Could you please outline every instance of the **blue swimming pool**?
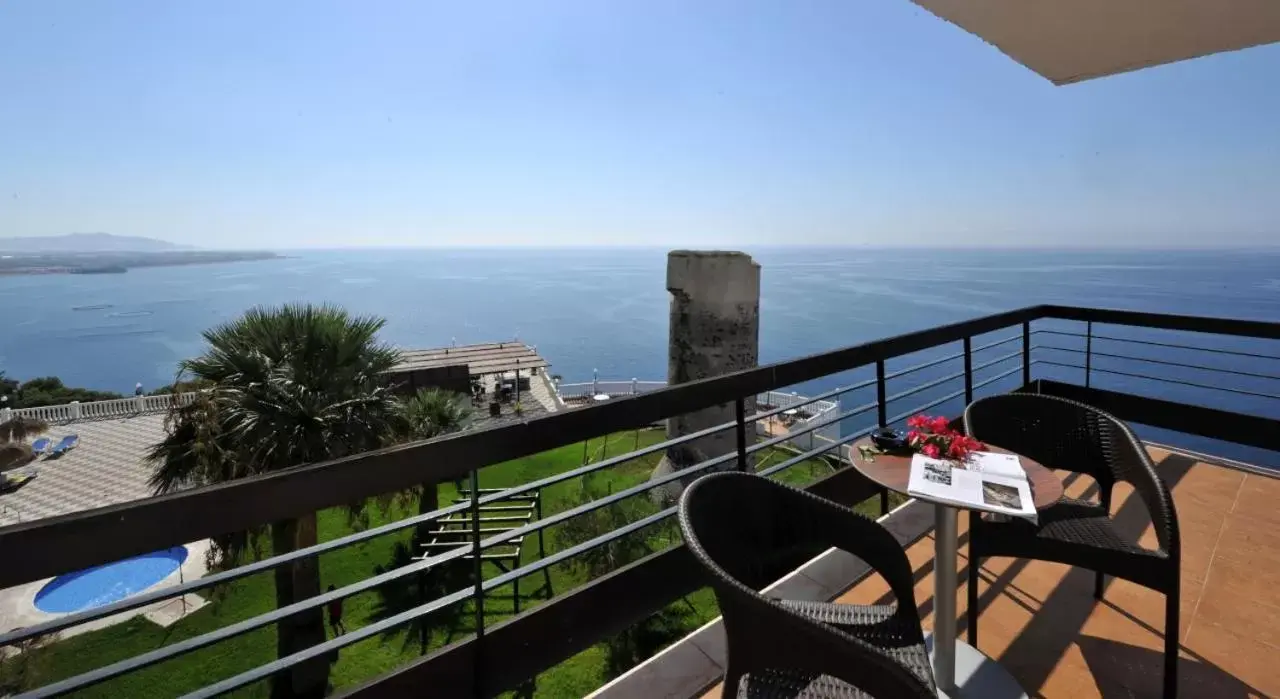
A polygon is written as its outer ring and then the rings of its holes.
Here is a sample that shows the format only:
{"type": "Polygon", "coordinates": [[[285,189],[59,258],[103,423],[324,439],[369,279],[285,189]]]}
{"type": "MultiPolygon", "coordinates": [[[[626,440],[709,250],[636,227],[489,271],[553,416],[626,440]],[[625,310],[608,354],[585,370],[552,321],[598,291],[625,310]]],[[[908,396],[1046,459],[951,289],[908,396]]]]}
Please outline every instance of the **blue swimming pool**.
{"type": "Polygon", "coordinates": [[[186,548],[179,546],[59,576],[42,587],[35,597],[35,605],[39,610],[50,613],[66,613],[80,611],[108,604],[145,590],[166,578],[180,567],[188,555],[186,548]]]}

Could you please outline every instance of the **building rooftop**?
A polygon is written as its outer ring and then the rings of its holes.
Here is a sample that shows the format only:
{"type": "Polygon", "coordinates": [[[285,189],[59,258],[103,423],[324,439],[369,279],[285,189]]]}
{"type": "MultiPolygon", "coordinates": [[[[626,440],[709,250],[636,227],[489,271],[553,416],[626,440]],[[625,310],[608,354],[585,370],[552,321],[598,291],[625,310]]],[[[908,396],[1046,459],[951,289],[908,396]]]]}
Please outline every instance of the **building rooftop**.
{"type": "Polygon", "coordinates": [[[147,484],[152,470],[144,463],[147,450],[163,438],[165,412],[151,412],[132,416],[72,422],[53,426],[45,435],[56,441],[69,434],[77,434],[80,438],[78,446],[61,456],[54,458],[42,457],[19,469],[38,472],[37,477],[13,492],[0,496],[0,526],[60,515],[148,497],[153,493],[147,484]]]}
{"type": "Polygon", "coordinates": [[[402,361],[391,369],[393,373],[423,370],[467,364],[471,377],[513,371],[549,367],[549,362],[539,356],[533,347],[514,341],[503,343],[489,343],[430,349],[402,351],[402,361]]]}

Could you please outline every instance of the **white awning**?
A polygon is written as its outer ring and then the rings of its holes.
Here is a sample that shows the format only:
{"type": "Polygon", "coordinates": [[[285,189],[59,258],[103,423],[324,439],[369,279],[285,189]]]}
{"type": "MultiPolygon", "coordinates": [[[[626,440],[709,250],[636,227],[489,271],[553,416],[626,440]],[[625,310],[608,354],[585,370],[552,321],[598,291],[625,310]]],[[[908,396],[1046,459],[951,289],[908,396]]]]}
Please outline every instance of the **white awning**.
{"type": "Polygon", "coordinates": [[[1280,41],[1280,0],[913,0],[916,4],[987,41],[1023,65],[1059,85],[1206,55],[1280,41]]]}

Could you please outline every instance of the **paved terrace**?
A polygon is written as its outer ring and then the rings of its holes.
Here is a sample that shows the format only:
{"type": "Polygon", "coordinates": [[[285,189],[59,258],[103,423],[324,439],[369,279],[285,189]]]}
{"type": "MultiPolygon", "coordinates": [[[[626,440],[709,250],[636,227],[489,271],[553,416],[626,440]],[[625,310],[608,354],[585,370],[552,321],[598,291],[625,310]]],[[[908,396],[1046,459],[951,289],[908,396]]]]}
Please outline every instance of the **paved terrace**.
{"type": "Polygon", "coordinates": [[[80,441],[77,447],[58,458],[42,457],[18,470],[39,472],[37,477],[14,492],[0,495],[0,526],[79,511],[147,497],[153,493],[147,484],[152,470],[145,463],[146,451],[164,437],[165,412],[154,412],[125,417],[78,421],[54,426],[44,435],[56,441],[69,434],[79,434],[80,441]]]}
{"type": "MultiPolygon", "coordinates": [[[[1216,465],[1212,458],[1149,447],[1160,473],[1173,490],[1182,535],[1182,565],[1180,697],[1221,699],[1280,695],[1280,489],[1280,478],[1216,465]]],[[[1160,695],[1164,614],[1163,596],[1127,582],[1109,579],[1103,602],[1092,599],[1093,572],[1055,564],[997,557],[984,562],[981,569],[979,647],[1013,673],[1030,696],[1085,698],[1155,697],[1160,695]]],[[[597,692],[608,699],[649,696],[720,697],[718,682],[725,661],[724,642],[718,620],[597,692]]],[[[779,595],[867,604],[893,600],[879,576],[864,577],[866,569],[857,561],[832,562],[830,552],[781,582],[779,595]]],[[[914,502],[887,521],[890,530],[909,544],[907,550],[916,578],[915,594],[926,630],[933,625],[933,531],[906,532],[894,519],[932,524],[927,508],[914,502]]],[[[1123,483],[1116,487],[1113,511],[1119,524],[1152,548],[1156,541],[1144,508],[1123,483]]],[[[1088,478],[1062,473],[1069,497],[1096,495],[1088,478]]],[[[957,602],[963,636],[967,547],[961,545],[957,602]]],[[[961,513],[962,533],[968,517],[961,513]]]]}

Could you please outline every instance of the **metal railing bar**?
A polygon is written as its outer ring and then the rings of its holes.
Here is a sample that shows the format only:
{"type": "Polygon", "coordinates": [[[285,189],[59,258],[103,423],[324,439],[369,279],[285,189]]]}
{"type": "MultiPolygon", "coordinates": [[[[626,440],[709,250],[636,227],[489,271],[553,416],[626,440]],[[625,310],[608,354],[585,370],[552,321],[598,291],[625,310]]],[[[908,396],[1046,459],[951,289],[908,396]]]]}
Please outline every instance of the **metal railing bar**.
{"type": "MultiPolygon", "coordinates": [[[[502,492],[483,496],[480,501],[481,505],[488,504],[518,495],[537,490],[614,466],[664,450],[668,447],[737,427],[735,420],[672,439],[577,468],[507,489],[502,492]]],[[[806,399],[798,403],[752,414],[748,420],[753,423],[779,414],[798,405],[806,405],[874,384],[874,379],[827,391],[812,397],[799,397],[806,399]]]]}
{"type": "MultiPolygon", "coordinates": [[[[38,697],[55,696],[105,681],[114,677],[141,669],[169,659],[257,629],[307,609],[320,607],[334,600],[347,597],[462,557],[471,551],[471,545],[467,544],[448,552],[361,580],[331,592],[327,592],[214,630],[207,633],[166,646],[39,688],[24,696],[38,697]]],[[[471,586],[462,592],[465,597],[472,593],[471,586]]]]}
{"type": "Polygon", "coordinates": [[[35,523],[24,522],[0,528],[0,559],[19,562],[0,568],[0,585],[16,584],[226,532],[232,532],[416,485],[426,480],[447,480],[485,466],[538,453],[616,431],[631,429],[668,417],[732,401],[739,396],[769,391],[856,368],[886,357],[901,356],[963,338],[996,331],[1046,313],[1049,306],[1030,306],[724,375],[623,398],[603,404],[407,445],[395,446],[221,484],[55,517],[35,523]]]}
{"type": "MultiPolygon", "coordinates": [[[[549,567],[566,561],[594,548],[635,533],[669,518],[678,513],[678,506],[672,506],[564,550],[484,581],[482,589],[488,592],[549,567]]],[[[340,644],[349,634],[298,653],[291,655],[185,696],[192,699],[217,696],[263,679],[324,653],[367,638],[369,633],[340,644]]],[[[872,432],[876,428],[865,428],[823,447],[812,449],[758,473],[766,477],[830,450],[856,440],[872,432]]],[[[425,614],[466,599],[470,596],[466,589],[444,598],[444,604],[429,604],[406,612],[379,623],[375,633],[409,622],[425,614]]],[[[961,394],[955,394],[894,417],[891,421],[903,419],[916,410],[924,410],[961,394]]],[[[684,475],[696,470],[700,472],[717,460],[711,460],[679,472],[684,475]]],[[[362,632],[371,627],[362,627],[362,632]]]]}
{"type": "MultiPolygon", "coordinates": [[[[257,616],[166,647],[126,659],[39,689],[32,696],[55,696],[134,671],[262,627],[303,610],[321,606],[335,599],[349,596],[464,556],[472,551],[472,545],[462,545],[456,549],[352,584],[257,616]]],[[[737,458],[735,451],[572,509],[530,525],[483,540],[480,544],[481,551],[520,535],[544,528],[678,479],[692,475],[737,458]]],[[[876,407],[878,403],[869,403],[794,432],[760,442],[748,449],[752,453],[876,407]]],[[[317,649],[328,645],[321,644],[243,674],[244,682],[252,682],[315,656],[317,649]]],[[[963,395],[963,391],[952,393],[891,418],[890,423],[904,419],[917,411],[926,410],[963,395]]],[[[214,696],[244,684],[228,685],[217,683],[191,696],[214,696]],[[226,686],[211,694],[202,693],[226,686]]],[[[416,618],[410,611],[374,625],[384,629],[416,618]],[[387,622],[401,617],[405,617],[394,625],[387,622]]],[[[629,525],[597,538],[603,542],[619,537],[632,530],[629,525]]],[[[452,603],[436,601],[418,608],[424,614],[452,603]]],[[[1014,369],[975,385],[975,389],[1019,370],[1014,369]]],[[[470,588],[456,593],[463,600],[474,593],[470,588]]],[[[526,566],[525,574],[542,569],[526,566]]],[[[820,450],[825,451],[839,444],[832,444],[820,450]]],[[[347,644],[339,643],[332,647],[339,648],[347,644]]]]}
{"type": "Polygon", "coordinates": [[[919,385],[890,396],[885,399],[886,404],[891,403],[895,401],[938,386],[947,382],[963,378],[965,374],[961,371],[943,376],[939,378],[919,385]]]}
{"type": "MultiPolygon", "coordinates": [[[[556,525],[573,518],[643,493],[665,484],[718,465],[732,461],[737,459],[737,452],[731,452],[724,455],[695,464],[688,467],[622,490],[605,497],[593,500],[578,506],[494,536],[481,542],[482,551],[519,537],[556,525]]],[[[756,451],[749,447],[748,453],[756,451]]]]}
{"type": "MultiPolygon", "coordinates": [[[[1204,384],[1148,375],[1101,368],[1094,366],[1091,370],[1096,373],[1103,373],[1191,387],[1225,392],[1256,397],[1280,400],[1280,395],[1267,394],[1204,384]]],[[[1083,366],[1042,359],[1035,361],[1048,365],[1083,370],[1083,366]]]]}
{"type": "MultiPolygon", "coordinates": [[[[1165,327],[1168,325],[1167,329],[1184,330],[1191,332],[1216,332],[1216,331],[1204,329],[1190,329],[1179,327],[1173,327],[1184,321],[1179,321],[1177,316],[1169,316],[1170,320],[1161,320],[1161,317],[1154,314],[1129,314],[1125,312],[1105,311],[1097,311],[1093,309],[1076,309],[1068,307],[1055,307],[1038,307],[1034,310],[1039,310],[1044,309],[1042,314],[1035,317],[1063,317],[1067,319],[1086,319],[1085,316],[1089,318],[1097,317],[1106,318],[1135,318],[1130,322],[1124,322],[1116,320],[1103,320],[1098,322],[1105,322],[1143,327],[1165,327]]],[[[1119,375],[1143,379],[1163,382],[1207,389],[1219,390],[1228,392],[1276,399],[1280,397],[1272,395],[1224,388],[1218,386],[1214,386],[1163,378],[1141,374],[1102,369],[1097,369],[1097,371],[1119,375]]],[[[1280,358],[1267,355],[1227,350],[1218,350],[1202,347],[1178,345],[1151,341],[1133,340],[1122,338],[1118,338],[1103,336],[1094,336],[1101,340],[1111,340],[1121,342],[1129,342],[1137,344],[1145,344],[1155,346],[1162,346],[1174,348],[1209,352],[1214,353],[1276,360],[1280,358]]],[[[1273,330],[1257,330],[1251,329],[1253,325],[1259,325],[1258,321],[1246,323],[1241,321],[1231,321],[1227,323],[1226,328],[1220,332],[1224,334],[1246,336],[1253,332],[1262,333],[1270,333],[1266,334],[1254,335],[1257,337],[1268,337],[1274,340],[1273,334],[1277,331],[1273,330]],[[1232,322],[1236,325],[1230,325],[1232,322]]],[[[329,595],[340,597],[355,593],[349,590],[354,590],[362,584],[360,583],[336,591],[308,600],[304,603],[298,603],[300,606],[288,613],[295,613],[299,611],[326,603],[329,595]]],[[[800,430],[793,434],[789,434],[770,440],[768,444],[763,443],[750,449],[753,452],[792,438],[797,434],[803,434],[814,430],[838,420],[843,419],[853,413],[847,413],[838,416],[819,425],[815,425],[804,430],[800,430]]],[[[413,565],[428,568],[462,556],[473,549],[469,547],[461,548],[438,556],[433,559],[428,559],[413,565]],[[430,565],[424,565],[431,561],[430,565]]],[[[839,358],[835,353],[825,356],[816,356],[812,359],[818,360],[822,365],[833,364],[837,363],[837,359],[843,359],[857,356],[853,350],[858,348],[850,348],[839,353],[839,358]]],[[[320,552],[313,550],[322,546],[331,546],[335,548],[357,543],[353,541],[335,545],[339,540],[332,542],[327,542],[323,544],[286,555],[291,556],[301,557],[309,555],[314,555],[320,552]]],[[[785,371],[787,376],[798,374],[813,373],[817,368],[808,366],[803,367],[796,365],[789,364],[783,368],[780,364],[776,371],[782,372],[785,371]]],[[[383,526],[391,528],[386,532],[382,532],[375,534],[369,532],[362,532],[361,534],[369,537],[377,536],[397,530],[413,526],[414,522],[410,519],[383,526]]],[[[916,335],[893,339],[900,341],[891,347],[899,348],[899,345],[904,346],[909,346],[913,343],[919,344],[924,339],[922,335],[918,337],[916,335]]],[[[926,405],[916,408],[911,412],[927,409],[958,397],[963,392],[958,392],[945,396],[926,405]]],[[[1019,370],[1015,368],[986,380],[979,383],[974,388],[984,386],[1015,373],[1019,370]]],[[[1053,365],[1067,367],[1075,369],[1081,369],[1082,367],[1075,365],[1062,363],[1039,359],[1030,359],[1028,364],[1038,361],[1047,365],[1053,365]]],[[[603,425],[608,426],[622,419],[622,414],[615,410],[610,414],[606,409],[606,412],[611,419],[605,419],[603,425]]],[[[268,559],[258,563],[263,564],[268,564],[262,570],[270,569],[288,561],[281,559],[268,559]]],[[[445,510],[418,516],[424,521],[428,521],[444,516],[445,510]]],[[[721,460],[712,460],[698,465],[694,467],[700,469],[709,467],[727,460],[722,458],[721,460]]],[[[1024,341],[1025,346],[1027,336],[1036,332],[1043,332],[1069,335],[1069,333],[1057,333],[1056,331],[1044,330],[1034,330],[1026,333],[1021,336],[1024,341]]],[[[1206,327],[1212,327],[1209,323],[1215,319],[1196,319],[1192,318],[1185,321],[1186,322],[1194,321],[1206,327]]],[[[406,571],[406,568],[414,568],[412,565],[405,568],[399,569],[390,573],[398,573],[387,580],[395,579],[401,571],[405,571],[403,574],[411,574],[418,571],[415,569],[406,571]]],[[[313,653],[290,664],[291,665],[319,654],[315,652],[320,646],[304,651],[304,653],[313,653]]],[[[690,402],[686,398],[684,394],[672,394],[675,403],[690,402]]],[[[344,642],[334,646],[335,648],[344,646],[362,639],[360,638],[347,639],[343,637],[344,642]]],[[[1190,365],[1185,365],[1175,364],[1173,365],[1216,371],[1231,371],[1229,370],[1219,370],[1208,367],[1197,367],[1190,365]]],[[[361,583],[370,583],[369,588],[386,581],[386,580],[375,583],[370,582],[378,578],[371,578],[361,583]]],[[[646,403],[644,413],[655,412],[655,407],[646,403]]],[[[621,528],[603,537],[597,537],[603,540],[610,540],[606,538],[614,535],[625,528],[621,528]]],[[[1134,357],[1124,357],[1120,355],[1110,355],[1120,358],[1133,359],[1139,361],[1152,361],[1134,357]]],[[[672,475],[677,475],[681,476],[689,474],[693,469],[687,469],[672,475]]],[[[171,587],[165,597],[171,596],[177,596],[180,592],[174,591],[171,587]]],[[[754,374],[750,377],[741,377],[745,379],[749,378],[748,384],[760,378],[754,374]]],[[[637,458],[635,454],[624,455],[624,460],[628,460],[637,458]]],[[[725,385],[722,384],[717,387],[720,390],[716,394],[725,392],[725,385]]],[[[989,323],[995,321],[996,315],[986,319],[981,319],[989,323]]],[[[576,427],[581,428],[585,426],[565,423],[567,427],[571,428],[576,427]]],[[[207,585],[216,584],[216,582],[209,582],[209,578],[200,580],[207,585]]],[[[1006,340],[1010,342],[1020,339],[1018,335],[1006,340]]],[[[839,389],[830,393],[840,393],[851,389],[839,389]]],[[[904,417],[911,413],[906,413],[902,416],[893,418],[894,422],[904,417]]],[[[819,452],[829,450],[833,446],[824,446],[819,452]]],[[[263,616],[269,615],[262,615],[253,619],[247,620],[251,622],[257,621],[263,616]]],[[[820,396],[805,402],[807,403],[822,399],[820,396]]],[[[772,413],[782,412],[786,408],[780,408],[772,413]]],[[[461,591],[464,598],[470,591],[461,591]]],[[[1066,349],[1064,348],[1044,347],[1047,349],[1066,349]]],[[[234,571],[226,571],[224,572],[231,573],[243,570],[237,569],[234,571]]],[[[724,428],[712,428],[712,431],[717,431],[724,428]]],[[[841,371],[858,367],[855,366],[844,369],[840,369],[841,371]]],[[[938,344],[943,344],[946,342],[939,339],[938,344]]],[[[765,415],[761,415],[752,421],[758,420],[765,415]]],[[[353,537],[344,537],[344,539],[352,538],[361,535],[353,535],[353,537]]],[[[1257,375],[1262,378],[1275,378],[1265,376],[1257,375]]],[[[901,356],[901,353],[897,355],[890,355],[886,354],[886,356],[901,356]]],[[[529,423],[524,423],[525,426],[533,426],[529,423]]],[[[1170,363],[1157,361],[1152,363],[1170,363]]],[[[276,662],[281,662],[289,659],[287,658],[276,662]]],[[[266,623],[270,623],[269,619],[260,626],[266,623]]],[[[864,363],[857,366],[864,366],[867,364],[864,363]]],[[[656,407],[663,408],[664,404],[656,407]]],[[[1102,353],[1100,356],[1109,356],[1102,353]]],[[[536,442],[539,444],[546,440],[536,442]]],[[[19,539],[12,540],[16,543],[19,539]]],[[[159,597],[156,599],[163,599],[164,597],[159,597]]],[[[407,620],[415,617],[410,616],[407,620]]],[[[253,573],[242,573],[246,575],[253,573]]],[[[734,423],[727,423],[731,426],[734,423]]],[[[1025,326],[1027,321],[1023,321],[1025,326]]],[[[762,391],[757,391],[753,393],[758,393],[762,391]]],[[[444,450],[447,454],[449,450],[444,450]]],[[[283,667],[287,667],[290,665],[284,665],[283,667]]],[[[599,434],[608,434],[603,432],[599,434]]],[[[405,623],[402,621],[396,623],[405,623]]],[[[302,654],[296,654],[292,657],[302,654]]],[[[728,457],[732,458],[733,454],[728,457]]],[[[430,453],[429,449],[426,453],[430,453]]]]}
{"type": "Polygon", "coordinates": [[[978,364],[972,367],[972,371],[978,371],[1012,359],[1021,356],[1021,352],[1020,350],[996,358],[992,360],[978,364]]]}
{"type": "MultiPolygon", "coordinates": [[[[1140,357],[1107,353],[1092,350],[1092,356],[1129,360],[1169,366],[1222,373],[1248,377],[1280,381],[1280,376],[1256,373],[1238,370],[1189,364],[1178,362],[1140,357]]],[[[1079,354],[1087,354],[1086,350],[1080,350],[1047,345],[1037,345],[1036,348],[1068,352],[1079,354]]]]}
{"type": "Polygon", "coordinates": [[[1018,372],[1022,367],[1018,367],[1000,373],[974,384],[974,390],[988,385],[994,382],[1018,372]]]}
{"type": "Polygon", "coordinates": [[[678,506],[673,506],[627,524],[602,535],[547,556],[527,565],[491,578],[485,582],[485,590],[488,591],[510,583],[517,579],[565,561],[596,547],[634,533],[677,514],[678,506]]]}
{"type": "MultiPolygon", "coordinates": [[[[272,662],[184,696],[192,699],[218,696],[266,678],[324,653],[336,650],[417,618],[470,598],[472,592],[467,588],[377,623],[338,637],[330,641],[272,662]],[[344,642],[350,636],[359,636],[344,642]],[[377,630],[365,632],[375,626],[377,630]]],[[[594,548],[653,525],[676,514],[679,506],[673,506],[551,555],[530,564],[484,581],[482,588],[486,593],[516,580],[574,557],[594,548]]]]}
{"type": "Polygon", "coordinates": [[[889,418],[888,422],[891,424],[905,420],[910,417],[954,399],[963,397],[964,393],[963,389],[950,393],[930,402],[920,405],[889,418]]]}
{"type": "Polygon", "coordinates": [[[1081,338],[1085,338],[1088,336],[1084,333],[1078,333],[1063,331],[1048,329],[1037,329],[1032,331],[1032,334],[1046,334],[1081,338]]]}
{"type": "MultiPolygon", "coordinates": [[[[966,372],[960,372],[950,374],[887,397],[886,402],[890,403],[895,401],[938,386],[949,381],[964,378],[966,372]]],[[[1022,352],[1018,351],[997,358],[972,367],[972,371],[977,371],[1014,358],[1021,356],[1022,352]]]]}
{"type": "MultiPolygon", "coordinates": [[[[888,380],[895,378],[948,361],[963,357],[964,353],[960,352],[952,354],[930,361],[886,374],[885,379],[888,380]]],[[[971,352],[979,352],[1018,340],[1020,336],[1016,335],[972,348],[971,352]]]]}
{"type": "Polygon", "coordinates": [[[598,462],[589,464],[494,493],[488,494],[480,498],[480,505],[489,504],[533,491],[538,490],[569,480],[622,464],[655,453],[664,451],[669,447],[736,427],[736,422],[731,421],[676,438],[604,459],[598,462]]]}
{"type": "Polygon", "coordinates": [[[1084,370],[1084,366],[1044,359],[1035,359],[1034,362],[1036,363],[1059,367],[1084,370]]]}
{"type": "MultiPolygon", "coordinates": [[[[1279,361],[1280,356],[1233,350],[1205,347],[1194,345],[1187,345],[1149,340],[1116,337],[1094,333],[1092,336],[1094,340],[1104,340],[1185,350],[1201,351],[1210,353],[1279,361]]],[[[1033,331],[1057,335],[1082,338],[1086,338],[1087,334],[1050,330],[1033,331]]]]}
{"type": "MultiPolygon", "coordinates": [[[[170,587],[136,596],[105,606],[61,617],[35,626],[25,627],[0,635],[0,645],[8,645],[163,600],[267,571],[293,561],[345,547],[467,510],[471,503],[460,503],[449,507],[401,520],[310,547],[266,559],[170,587]]],[[[610,467],[663,450],[667,447],[735,427],[736,422],[729,422],[602,461],[482,497],[481,505],[501,500],[610,467]]],[[[805,404],[855,389],[844,386],[800,403],[805,404]]],[[[788,409],[784,407],[753,415],[752,422],[788,409]]],[[[801,434],[812,430],[806,429],[795,432],[801,434]]],[[[829,420],[813,428],[825,426],[829,420]]]]}
{"type": "Polygon", "coordinates": [[[319,555],[451,515],[466,510],[470,503],[462,503],[400,520],[319,544],[257,561],[235,568],[215,573],[174,586],[129,597],[123,600],[96,608],[66,615],[41,624],[20,628],[0,635],[0,646],[4,646],[156,602],[232,581],[251,575],[268,571],[277,567],[306,557],[319,555]]]}
{"type": "MultiPolygon", "coordinates": [[[[53,696],[94,684],[137,670],[259,628],[301,611],[326,604],[331,600],[352,595],[405,576],[414,574],[466,555],[473,549],[469,543],[447,552],[352,584],[251,618],[184,641],[120,661],[48,686],[51,692],[34,696],[53,696]]],[[[481,551],[528,532],[547,527],[683,477],[691,475],[736,458],[737,453],[730,453],[619,492],[607,498],[602,498],[523,527],[481,541],[481,551]]]]}
{"type": "Polygon", "coordinates": [[[1207,334],[1280,340],[1280,322],[1251,320],[1121,310],[1047,304],[1035,307],[1034,319],[1043,318],[1083,322],[1088,321],[1101,324],[1144,327],[1207,334]]]}
{"type": "Polygon", "coordinates": [[[1096,340],[1105,340],[1163,347],[1212,353],[1269,360],[1280,361],[1280,356],[1271,355],[1235,350],[1230,350],[1189,345],[1182,345],[1155,341],[1113,337],[1095,333],[1092,337],[1096,340]]]}
{"type": "Polygon", "coordinates": [[[466,601],[472,593],[468,588],[359,628],[301,651],[184,695],[182,699],[204,699],[221,695],[247,685],[267,678],[274,674],[311,659],[328,654],[380,634],[395,627],[454,604],[466,601]]]}
{"type": "MultiPolygon", "coordinates": [[[[621,501],[689,475],[738,458],[735,451],[699,463],[614,493],[608,496],[591,501],[570,509],[491,537],[481,542],[481,550],[487,549],[513,539],[559,524],[572,518],[621,501]]],[[[747,448],[747,453],[752,454],[850,417],[866,412],[876,407],[877,403],[868,403],[808,425],[801,429],[758,442],[747,448]]]]}
{"type": "Polygon", "coordinates": [[[1094,366],[1091,371],[1098,373],[1104,373],[1180,385],[1241,395],[1280,400],[1280,395],[1270,394],[1186,381],[1141,374],[1101,368],[1094,366]]]}
{"type": "Polygon", "coordinates": [[[869,427],[857,431],[821,447],[817,447],[801,453],[779,463],[757,472],[760,476],[769,476],[779,472],[812,458],[820,456],[826,452],[844,445],[872,433],[877,427],[869,427]]]}

